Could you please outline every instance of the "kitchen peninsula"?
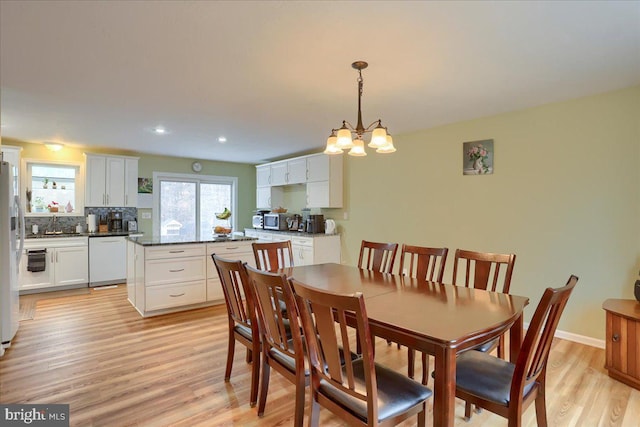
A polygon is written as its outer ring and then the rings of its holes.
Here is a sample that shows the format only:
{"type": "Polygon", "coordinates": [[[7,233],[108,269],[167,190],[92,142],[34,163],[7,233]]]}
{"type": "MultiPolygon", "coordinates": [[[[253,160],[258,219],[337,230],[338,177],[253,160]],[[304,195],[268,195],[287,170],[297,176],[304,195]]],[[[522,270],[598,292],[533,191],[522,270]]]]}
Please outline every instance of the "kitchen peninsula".
{"type": "Polygon", "coordinates": [[[246,237],[195,239],[186,239],[179,236],[129,237],[127,244],[127,282],[128,300],[143,317],[147,317],[223,303],[224,297],[219,278],[211,257],[213,253],[227,259],[239,259],[255,267],[255,262],[251,244],[256,238],[246,237]]]}

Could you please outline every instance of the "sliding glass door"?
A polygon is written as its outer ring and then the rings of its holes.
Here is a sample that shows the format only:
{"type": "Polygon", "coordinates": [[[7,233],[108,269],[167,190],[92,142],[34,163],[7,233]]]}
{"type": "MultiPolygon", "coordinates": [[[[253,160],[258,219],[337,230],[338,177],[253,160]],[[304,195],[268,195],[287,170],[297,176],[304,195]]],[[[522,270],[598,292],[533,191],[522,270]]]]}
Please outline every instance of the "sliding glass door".
{"type": "Polygon", "coordinates": [[[154,221],[154,232],[161,236],[178,236],[182,239],[193,240],[212,238],[213,228],[217,225],[222,225],[226,227],[234,227],[235,221],[234,214],[228,220],[218,220],[214,214],[222,212],[226,208],[232,212],[236,212],[237,178],[227,177],[168,174],[154,173],[154,187],[158,189],[156,203],[157,221],[154,221]]]}

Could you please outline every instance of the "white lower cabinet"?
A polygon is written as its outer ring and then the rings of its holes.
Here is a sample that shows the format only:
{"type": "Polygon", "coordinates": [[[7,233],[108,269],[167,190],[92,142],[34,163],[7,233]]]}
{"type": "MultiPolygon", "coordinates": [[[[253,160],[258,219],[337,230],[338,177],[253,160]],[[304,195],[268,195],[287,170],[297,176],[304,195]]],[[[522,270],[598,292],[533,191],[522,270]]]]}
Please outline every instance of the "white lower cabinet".
{"type": "Polygon", "coordinates": [[[23,254],[21,259],[19,277],[20,290],[25,291],[58,287],[85,285],[89,282],[88,267],[88,243],[86,237],[29,239],[25,241],[23,254]],[[45,256],[44,271],[29,271],[29,259],[28,252],[33,250],[46,250],[45,256]]]}
{"type": "Polygon", "coordinates": [[[224,303],[224,295],[218,274],[212,259],[211,255],[215,254],[220,257],[230,260],[240,260],[255,268],[255,258],[253,252],[251,241],[243,241],[241,242],[226,242],[211,243],[207,244],[207,301],[220,303],[224,303]]]}

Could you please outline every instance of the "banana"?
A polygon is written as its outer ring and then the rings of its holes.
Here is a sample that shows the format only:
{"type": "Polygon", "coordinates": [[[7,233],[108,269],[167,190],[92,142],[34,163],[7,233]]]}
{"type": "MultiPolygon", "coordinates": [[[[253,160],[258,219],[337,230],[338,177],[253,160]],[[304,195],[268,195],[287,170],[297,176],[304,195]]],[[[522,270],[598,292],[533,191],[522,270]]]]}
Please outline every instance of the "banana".
{"type": "Polygon", "coordinates": [[[216,218],[221,220],[225,220],[229,218],[230,218],[231,214],[232,214],[230,210],[227,210],[229,209],[225,207],[223,212],[222,213],[216,214],[216,218]]]}

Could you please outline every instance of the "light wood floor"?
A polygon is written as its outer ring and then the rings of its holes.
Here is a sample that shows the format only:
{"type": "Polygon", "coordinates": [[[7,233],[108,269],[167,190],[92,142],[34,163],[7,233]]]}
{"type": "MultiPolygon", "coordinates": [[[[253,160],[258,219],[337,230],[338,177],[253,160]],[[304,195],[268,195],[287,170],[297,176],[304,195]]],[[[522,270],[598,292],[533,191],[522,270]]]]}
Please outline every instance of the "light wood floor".
{"type": "MultiPolygon", "coordinates": [[[[0,360],[0,403],[70,403],[71,426],[290,426],[293,412],[293,386],[273,371],[265,417],[258,418],[255,409],[248,405],[250,367],[244,361],[244,348],[238,344],[231,383],[223,382],[227,342],[227,322],[224,307],[209,308],[146,319],[141,318],[127,301],[125,285],[115,289],[91,290],[91,294],[38,300],[34,320],[23,320],[13,345],[0,360]]],[[[637,426],[640,419],[640,392],[608,378],[604,369],[604,350],[556,339],[550,357],[547,395],[548,417],[551,426],[637,426]]],[[[399,350],[377,339],[376,360],[406,373],[406,349],[399,350]]],[[[506,426],[506,420],[488,413],[475,414],[469,424],[463,420],[463,404],[459,401],[456,410],[456,426],[506,426]]],[[[331,427],[343,424],[324,409],[321,413],[321,425],[331,427]]],[[[525,413],[524,426],[535,426],[535,411],[532,405],[525,413]]],[[[403,426],[415,425],[415,420],[409,420],[403,426]]],[[[428,425],[432,425],[432,414],[428,414],[428,425]]]]}

